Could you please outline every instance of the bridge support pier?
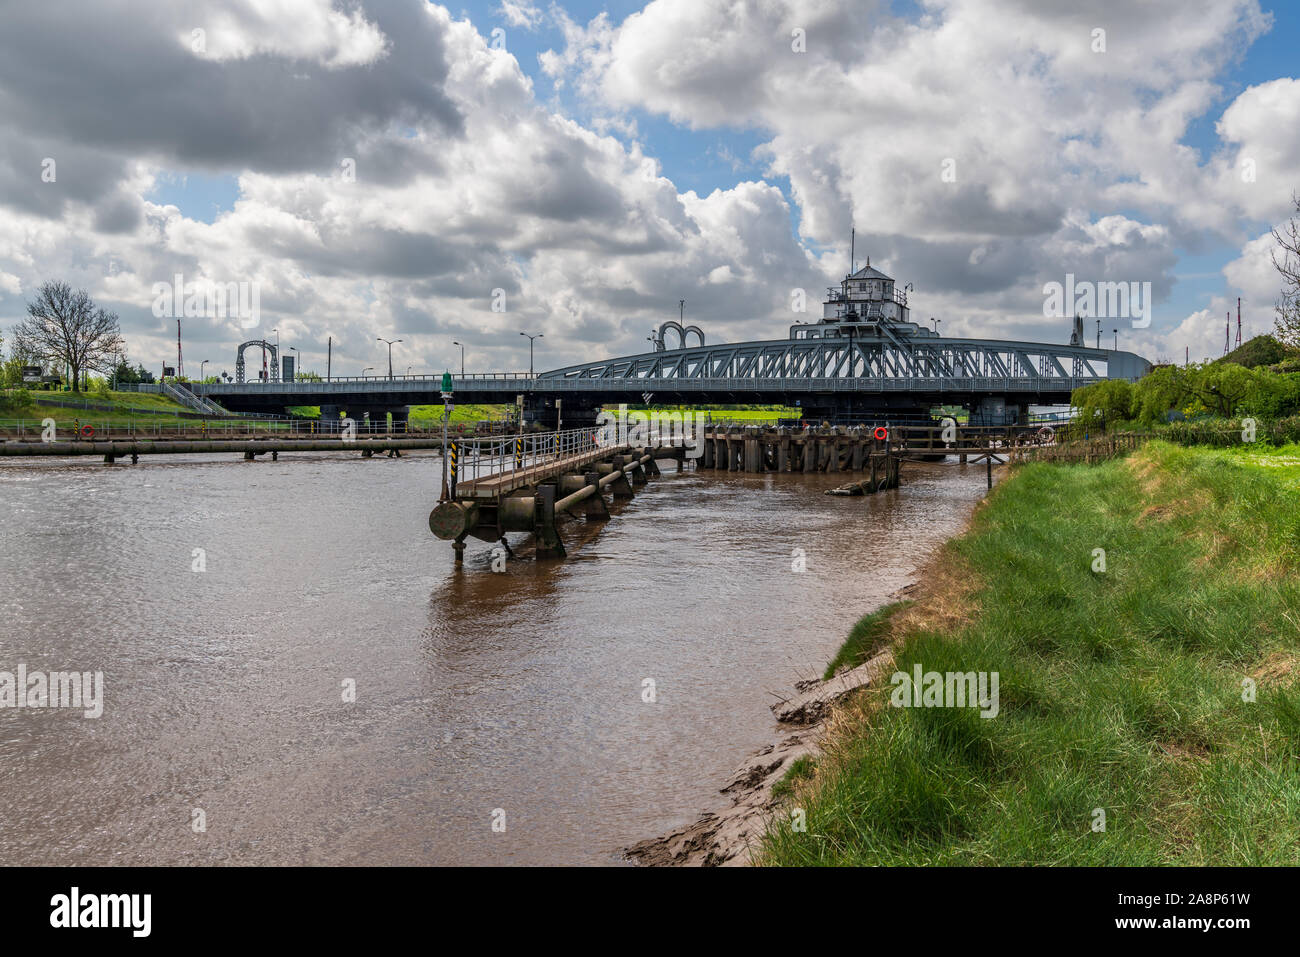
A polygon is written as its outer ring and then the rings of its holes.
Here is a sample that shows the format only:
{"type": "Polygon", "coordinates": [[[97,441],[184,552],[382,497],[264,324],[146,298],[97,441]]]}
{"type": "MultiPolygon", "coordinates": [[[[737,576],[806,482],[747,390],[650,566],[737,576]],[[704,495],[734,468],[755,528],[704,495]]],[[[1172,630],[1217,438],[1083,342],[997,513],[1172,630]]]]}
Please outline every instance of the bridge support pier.
{"type": "Polygon", "coordinates": [[[648,477],[653,476],[657,477],[661,475],[661,472],[657,465],[654,455],[654,451],[652,447],[647,446],[643,450],[641,454],[645,456],[649,456],[649,459],[645,462],[643,467],[645,476],[648,477]]]}
{"type": "Polygon", "coordinates": [[[556,526],[555,502],[556,498],[556,485],[545,483],[537,486],[535,498],[535,537],[537,545],[536,552],[538,558],[565,557],[566,552],[556,526]]]}
{"type": "MultiPolygon", "coordinates": [[[[614,501],[631,500],[634,496],[634,491],[626,473],[622,473],[610,486],[614,501]]],[[[625,458],[618,454],[611,459],[612,472],[616,472],[622,468],[625,463],[625,458]]]]}
{"type": "Polygon", "coordinates": [[[599,474],[595,472],[589,472],[584,475],[585,484],[589,486],[595,486],[595,490],[586,501],[584,516],[587,521],[602,521],[610,519],[610,513],[602,495],[599,485],[599,474]]]}
{"type": "Polygon", "coordinates": [[[329,434],[342,430],[341,417],[342,407],[336,404],[321,404],[320,409],[320,417],[318,426],[321,431],[329,434]]]}

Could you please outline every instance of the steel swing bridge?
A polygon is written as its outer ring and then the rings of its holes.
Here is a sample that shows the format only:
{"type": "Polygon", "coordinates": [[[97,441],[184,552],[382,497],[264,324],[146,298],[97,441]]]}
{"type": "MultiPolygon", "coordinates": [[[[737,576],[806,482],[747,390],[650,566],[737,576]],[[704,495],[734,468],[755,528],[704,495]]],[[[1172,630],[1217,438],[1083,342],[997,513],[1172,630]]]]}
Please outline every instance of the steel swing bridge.
{"type": "MultiPolygon", "coordinates": [[[[512,405],[523,395],[526,419],[553,427],[594,422],[598,410],[612,404],[779,404],[800,408],[804,419],[843,421],[878,414],[926,414],[937,405],[969,407],[975,424],[1004,425],[1026,421],[1030,405],[1067,405],[1074,389],[1108,379],[1136,380],[1151,370],[1151,363],[1133,352],[1086,347],[1078,317],[1068,344],[944,336],[910,321],[906,290],[897,289],[893,279],[868,265],[829,289],[820,320],[790,325],[787,339],[707,344],[699,327],[670,322],[661,327],[650,352],[575,364],[537,374],[511,373],[452,376],[457,402],[512,405]],[[667,348],[667,331],[677,332],[677,348],[667,348]],[[698,341],[687,346],[690,332],[698,341]]],[[[321,405],[323,419],[345,412],[353,417],[389,413],[404,422],[409,406],[441,402],[440,376],[332,377],[326,381],[230,383],[196,386],[195,392],[216,397],[225,407],[243,411],[274,411],[297,405],[321,405]]]]}

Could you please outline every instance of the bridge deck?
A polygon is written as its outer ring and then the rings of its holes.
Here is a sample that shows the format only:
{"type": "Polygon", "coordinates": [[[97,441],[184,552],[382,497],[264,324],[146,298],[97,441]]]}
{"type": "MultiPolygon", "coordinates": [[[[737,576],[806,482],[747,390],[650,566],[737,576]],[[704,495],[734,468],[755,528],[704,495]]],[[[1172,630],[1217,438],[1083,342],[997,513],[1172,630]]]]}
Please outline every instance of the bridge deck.
{"type": "Polygon", "coordinates": [[[527,466],[457,483],[455,499],[474,499],[495,498],[517,488],[528,487],[574,471],[612,455],[627,451],[630,447],[606,447],[592,447],[586,451],[527,466]]]}

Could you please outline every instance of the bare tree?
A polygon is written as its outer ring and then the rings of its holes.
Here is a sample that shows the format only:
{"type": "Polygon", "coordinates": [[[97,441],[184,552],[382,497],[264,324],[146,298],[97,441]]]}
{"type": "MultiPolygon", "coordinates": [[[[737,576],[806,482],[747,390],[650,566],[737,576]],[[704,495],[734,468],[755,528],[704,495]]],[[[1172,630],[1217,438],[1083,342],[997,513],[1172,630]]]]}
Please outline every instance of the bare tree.
{"type": "MultiPolygon", "coordinates": [[[[1276,308],[1275,330],[1278,338],[1289,346],[1300,347],[1300,221],[1292,216],[1284,226],[1271,230],[1278,247],[1272,254],[1272,260],[1283,281],[1282,293],[1276,308]]],[[[1300,196],[1292,195],[1297,214],[1300,213],[1300,196]]]]}
{"type": "Polygon", "coordinates": [[[99,368],[111,362],[123,344],[117,315],[96,306],[84,290],[73,290],[67,283],[51,280],[41,286],[34,301],[27,304],[28,316],[15,327],[15,345],[24,352],[45,360],[67,365],[71,371],[73,391],[79,391],[82,371],[99,368]]]}

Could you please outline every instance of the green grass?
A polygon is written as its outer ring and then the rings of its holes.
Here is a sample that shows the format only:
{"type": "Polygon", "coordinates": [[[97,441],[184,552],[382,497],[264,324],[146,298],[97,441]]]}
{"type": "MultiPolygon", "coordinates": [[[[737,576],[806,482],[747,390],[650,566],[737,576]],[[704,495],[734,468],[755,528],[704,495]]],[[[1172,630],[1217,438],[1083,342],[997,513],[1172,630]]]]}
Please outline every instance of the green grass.
{"type": "Polygon", "coordinates": [[[902,601],[889,604],[864,616],[854,625],[845,641],[835,656],[828,665],[824,674],[824,679],[829,679],[842,669],[855,667],[864,663],[880,648],[887,632],[889,621],[894,612],[909,604],[910,602],[902,601]]]}
{"type": "Polygon", "coordinates": [[[1227,450],[1216,450],[1213,454],[1221,456],[1227,461],[1265,471],[1276,480],[1289,487],[1300,489],[1300,445],[1290,444],[1274,448],[1258,444],[1243,444],[1227,450]]]}
{"type": "MultiPolygon", "coordinates": [[[[456,404],[448,420],[451,425],[470,424],[486,420],[502,420],[510,411],[513,406],[500,404],[456,404]]],[[[424,429],[431,428],[442,423],[443,409],[441,405],[410,406],[409,420],[412,426],[424,429]]]]}
{"type": "Polygon", "coordinates": [[[802,756],[793,761],[782,778],[772,786],[772,797],[777,800],[790,798],[793,794],[798,783],[811,779],[815,772],[816,764],[815,759],[810,756],[802,756]]]}
{"type": "MultiPolygon", "coordinates": [[[[950,544],[942,559],[975,581],[969,625],[912,628],[896,646],[897,670],[999,672],[1001,713],[987,721],[974,709],[889,707],[890,682],[866,692],[850,715],[851,728],[831,741],[806,792],[806,832],[774,818],[762,856],[770,864],[1253,865],[1300,863],[1300,579],[1300,493],[1277,480],[1274,470],[1220,453],[1153,443],[1132,458],[1094,466],[1027,465],[991,493],[968,534],[950,544]],[[1257,682],[1257,701],[1243,701],[1243,680],[1257,682]],[[1106,571],[1092,571],[1096,548],[1106,549],[1106,571]],[[1105,831],[1093,830],[1097,807],[1106,813],[1105,831]]],[[[920,597],[911,620],[925,622],[926,602],[944,603],[943,595],[920,597]]]]}

